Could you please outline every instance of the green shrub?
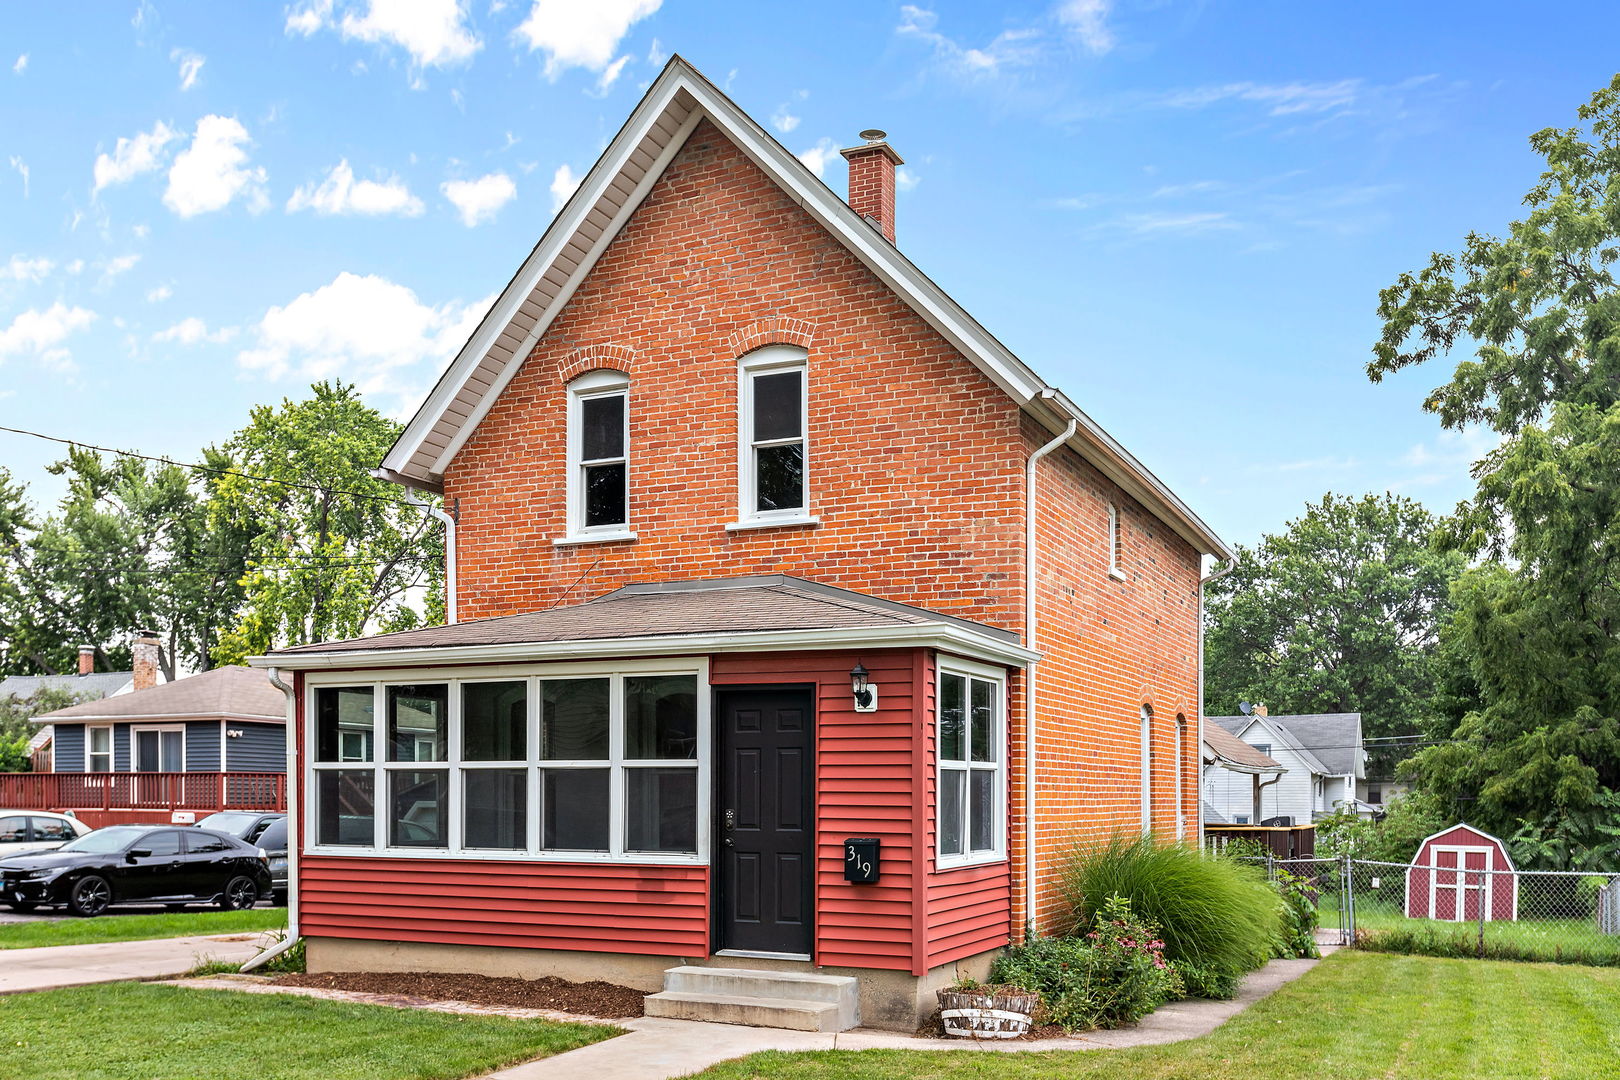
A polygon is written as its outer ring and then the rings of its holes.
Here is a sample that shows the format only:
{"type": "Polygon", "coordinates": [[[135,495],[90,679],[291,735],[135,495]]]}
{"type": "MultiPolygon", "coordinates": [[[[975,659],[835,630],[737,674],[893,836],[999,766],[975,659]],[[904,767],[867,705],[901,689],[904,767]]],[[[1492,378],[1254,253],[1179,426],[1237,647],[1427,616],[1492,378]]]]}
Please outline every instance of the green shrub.
{"type": "Polygon", "coordinates": [[[1003,953],[991,967],[990,981],[1000,984],[1014,984],[1040,993],[1050,1021],[1070,1030],[1117,1027],[1136,1021],[1181,992],[1176,972],[1165,959],[1154,927],[1133,917],[1129,901],[1115,896],[1103,904],[1093,928],[1081,936],[1032,939],[1003,953]]]}
{"type": "Polygon", "coordinates": [[[1482,952],[1475,931],[1465,927],[1452,931],[1425,928],[1400,928],[1359,933],[1355,947],[1366,951],[1462,959],[1480,958],[1499,961],[1574,964],[1601,967],[1620,967],[1620,957],[1613,950],[1589,946],[1562,944],[1548,945],[1511,939],[1492,939],[1488,931],[1482,952]]]}
{"type": "Polygon", "coordinates": [[[1184,960],[1170,962],[1182,986],[1184,997],[1223,1000],[1235,997],[1243,973],[1237,973],[1205,967],[1184,960]]]}
{"type": "Polygon", "coordinates": [[[1113,895],[1127,899],[1137,917],[1158,927],[1166,958],[1182,970],[1193,970],[1203,989],[1227,988],[1226,997],[1235,989],[1237,979],[1269,959],[1282,935],[1281,908],[1276,891],[1267,883],[1263,870],[1228,859],[1210,856],[1180,844],[1158,845],[1151,836],[1117,837],[1098,849],[1071,852],[1062,871],[1061,888],[1076,927],[1085,930],[1113,895]]]}
{"type": "Polygon", "coordinates": [[[1275,886],[1282,900],[1281,938],[1279,955],[1288,958],[1317,958],[1321,955],[1314,940],[1319,920],[1312,879],[1278,867],[1275,873],[1275,886]]]}

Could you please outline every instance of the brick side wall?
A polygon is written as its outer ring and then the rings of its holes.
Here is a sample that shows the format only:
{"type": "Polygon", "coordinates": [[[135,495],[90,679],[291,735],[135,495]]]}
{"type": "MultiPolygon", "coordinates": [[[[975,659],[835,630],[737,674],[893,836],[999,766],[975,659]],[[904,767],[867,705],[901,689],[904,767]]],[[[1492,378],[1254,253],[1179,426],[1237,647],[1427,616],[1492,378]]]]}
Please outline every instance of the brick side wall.
{"type": "Polygon", "coordinates": [[[630,581],[769,573],[793,574],[1017,630],[1021,611],[1022,448],[1017,407],[888,290],[712,126],[700,125],[445,473],[446,495],[460,498],[459,613],[465,619],[536,610],[560,600],[593,597],[630,581]],[[810,508],[822,525],[726,532],[738,516],[736,422],[738,353],[775,341],[799,344],[809,351],[810,508]],[[565,532],[566,380],[599,366],[626,370],[631,378],[631,522],[637,541],[560,547],[551,541],[565,532]]]}
{"type": "MultiPolygon", "coordinates": [[[[1183,837],[1197,838],[1197,625],[1200,558],[1193,548],[1072,451],[1064,449],[1048,457],[1040,468],[1039,539],[1042,551],[1037,587],[1039,645],[1046,656],[1038,670],[1039,779],[1037,785],[1038,925],[1045,926],[1064,913],[1055,889],[1064,854],[1075,846],[1097,843],[1117,832],[1137,832],[1141,821],[1141,707],[1152,708],[1152,828],[1166,840],[1178,834],[1177,788],[1181,796],[1183,837]],[[1120,510],[1123,581],[1108,574],[1108,504],[1120,510]],[[1177,717],[1185,721],[1177,768],[1177,717]]],[[[1015,867],[1022,867],[1023,784],[1020,768],[1013,783],[1015,867]]],[[[1031,450],[1049,438],[1036,424],[1026,423],[1026,444],[1031,450]]],[[[1015,883],[1014,924],[1023,925],[1023,883],[1015,883]]],[[[1015,761],[1024,758],[1022,723],[1013,725],[1015,761]]]]}

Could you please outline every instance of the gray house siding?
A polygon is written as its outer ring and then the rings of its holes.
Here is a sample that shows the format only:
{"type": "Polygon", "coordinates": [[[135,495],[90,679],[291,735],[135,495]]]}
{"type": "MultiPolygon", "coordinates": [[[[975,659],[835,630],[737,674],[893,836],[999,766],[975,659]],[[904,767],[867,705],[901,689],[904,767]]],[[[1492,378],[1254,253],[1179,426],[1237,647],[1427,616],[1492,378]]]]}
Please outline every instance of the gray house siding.
{"type": "Polygon", "coordinates": [[[220,772],[220,752],[221,724],[216,720],[186,722],[184,760],[186,772],[220,772]]]}
{"type": "Polygon", "coordinates": [[[260,772],[286,772],[286,751],[285,730],[284,725],[234,721],[227,725],[232,730],[239,730],[243,733],[240,737],[227,739],[227,761],[229,771],[260,772]]]}
{"type": "Polygon", "coordinates": [[[84,725],[55,723],[53,727],[53,770],[57,772],[83,772],[85,768],[85,740],[84,725]]]}
{"type": "Polygon", "coordinates": [[[130,724],[126,723],[114,724],[113,737],[113,747],[114,771],[130,771],[131,765],[131,747],[130,724]]]}

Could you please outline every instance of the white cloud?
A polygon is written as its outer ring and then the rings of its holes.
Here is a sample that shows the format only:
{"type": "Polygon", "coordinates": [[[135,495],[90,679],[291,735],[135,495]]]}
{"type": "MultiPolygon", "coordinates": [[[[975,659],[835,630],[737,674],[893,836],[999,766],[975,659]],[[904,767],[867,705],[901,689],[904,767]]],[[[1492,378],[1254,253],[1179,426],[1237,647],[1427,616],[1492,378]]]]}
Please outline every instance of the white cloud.
{"type": "Polygon", "coordinates": [[[203,56],[191,51],[177,48],[171,51],[170,57],[171,61],[177,61],[180,81],[180,88],[182,92],[190,90],[195,84],[202,68],[206,62],[203,56]]]}
{"type": "Polygon", "coordinates": [[[83,271],[85,264],[83,259],[74,259],[64,267],[67,273],[76,276],[83,271]]]}
{"type": "Polygon", "coordinates": [[[554,214],[559,211],[573,193],[580,185],[582,178],[575,176],[570,166],[566,163],[559,166],[555,173],[549,189],[553,202],[552,210],[554,214]]]}
{"type": "Polygon", "coordinates": [[[938,15],[933,11],[908,4],[901,6],[901,17],[895,33],[922,41],[931,47],[937,60],[951,73],[963,78],[976,80],[995,77],[1005,69],[1026,66],[1037,60],[1041,52],[1038,45],[1039,31],[1033,28],[1018,28],[1004,31],[983,47],[966,47],[937,31],[938,15]]]}
{"type": "Polygon", "coordinates": [[[595,72],[602,72],[609,67],[621,41],[635,23],[655,13],[663,0],[534,0],[529,15],[513,33],[533,51],[544,51],[545,57],[544,72],[553,81],[570,67],[580,67],[595,72]]]}
{"type": "Polygon", "coordinates": [[[1342,79],[1334,82],[1295,82],[1283,84],[1264,84],[1241,82],[1176,91],[1159,97],[1154,103],[1164,107],[1196,109],[1227,101],[1255,103],[1265,107],[1270,116],[1338,112],[1354,107],[1363,91],[1363,79],[1342,79]]]}
{"type": "Polygon", "coordinates": [[[797,155],[799,160],[818,177],[823,177],[826,167],[838,154],[838,144],[831,138],[823,137],[816,144],[797,155]]]}
{"type": "Polygon", "coordinates": [[[150,303],[157,303],[168,300],[172,295],[172,289],[169,285],[165,284],[153,288],[148,291],[146,295],[146,300],[150,303]]]}
{"type": "Polygon", "coordinates": [[[161,343],[170,342],[187,346],[203,343],[221,344],[235,337],[238,331],[236,327],[224,327],[211,333],[203,320],[196,317],[187,317],[179,322],[152,335],[152,341],[161,343]]]}
{"type": "Polygon", "coordinates": [[[620,76],[624,68],[631,58],[628,54],[621,56],[604,69],[598,79],[595,89],[596,96],[605,96],[620,76]]]}
{"type": "Polygon", "coordinates": [[[251,211],[259,212],[268,206],[268,198],[265,192],[266,172],[263,167],[249,168],[245,145],[251,141],[245,128],[235,118],[210,114],[199,120],[191,145],[177,156],[168,174],[168,186],[162,200],[172,211],[185,218],[222,209],[240,196],[246,200],[251,211]]]}
{"type": "Polygon", "coordinates": [[[455,206],[464,225],[471,227],[492,220],[503,206],[517,195],[515,184],[505,172],[495,172],[477,179],[448,181],[440,186],[444,196],[455,206]]]}
{"type": "Polygon", "coordinates": [[[1237,229],[1239,225],[1223,212],[1157,213],[1127,213],[1105,225],[1140,235],[1175,233],[1184,234],[1237,229]]]}
{"type": "Polygon", "coordinates": [[[285,33],[309,37],[329,23],[333,4],[332,0],[312,0],[301,7],[289,9],[285,25],[285,33]]]}
{"type": "Polygon", "coordinates": [[[28,258],[18,255],[12,255],[6,264],[0,266],[0,278],[21,282],[26,281],[37,283],[49,275],[55,265],[51,259],[43,257],[28,258]]]}
{"type": "Polygon", "coordinates": [[[29,192],[30,169],[20,156],[12,155],[8,158],[10,165],[22,177],[24,199],[28,198],[29,192]]]}
{"type": "Polygon", "coordinates": [[[141,255],[137,253],[131,253],[107,260],[102,266],[103,272],[103,281],[108,280],[127,272],[140,262],[141,255]]]}
{"type": "Polygon", "coordinates": [[[788,104],[783,104],[778,107],[771,117],[771,124],[779,132],[783,134],[789,134],[799,126],[801,118],[790,113],[788,104]]]}
{"type": "Polygon", "coordinates": [[[1400,463],[1414,468],[1455,467],[1466,467],[1482,459],[1501,445],[1502,435],[1480,424],[1456,430],[1446,429],[1440,431],[1432,444],[1425,442],[1415,444],[1400,458],[1400,463]]]}
{"type": "Polygon", "coordinates": [[[14,74],[20,75],[24,73],[29,63],[29,53],[23,53],[19,55],[12,68],[14,74]]]}
{"type": "Polygon", "coordinates": [[[908,192],[916,188],[921,178],[907,168],[901,167],[896,170],[896,187],[899,192],[908,192]]]}
{"type": "Polygon", "coordinates": [[[408,368],[421,364],[435,370],[459,350],[487,309],[492,297],[469,304],[449,303],[436,307],[422,303],[411,289],[375,275],[362,276],[343,271],[329,284],[300,295],[284,306],[271,307],[253,329],[255,344],[237,355],[241,368],[273,379],[292,378],[307,382],[339,375],[357,382],[362,392],[400,392],[408,368]]]}
{"type": "Polygon", "coordinates": [[[467,61],[482,47],[482,42],[465,23],[468,12],[463,0],[370,0],[364,17],[351,12],[344,15],[341,24],[342,36],[374,43],[391,43],[406,50],[419,67],[443,67],[467,61]]]}
{"type": "Polygon", "coordinates": [[[1071,31],[1081,42],[1087,50],[1098,56],[1110,52],[1116,42],[1112,32],[1105,23],[1112,5],[1112,0],[1066,0],[1056,9],[1056,16],[1060,24],[1071,31]]]}
{"type": "Polygon", "coordinates": [[[93,166],[94,186],[93,191],[98,192],[109,185],[125,183],[144,173],[154,171],[162,166],[164,148],[180,134],[159,121],[150,132],[140,133],[131,138],[118,138],[112,154],[98,154],[93,166]]]}
{"type": "Polygon", "coordinates": [[[422,201],[410,192],[405,182],[393,175],[377,181],[356,180],[347,160],[343,159],[329,171],[319,185],[309,184],[297,188],[286,205],[288,213],[310,208],[322,216],[351,214],[370,215],[398,214],[409,217],[419,216],[425,210],[422,201]]]}
{"type": "Polygon", "coordinates": [[[97,317],[93,311],[79,307],[69,307],[58,301],[46,310],[32,309],[20,313],[7,328],[0,329],[0,361],[8,357],[29,355],[58,370],[73,370],[70,352],[60,344],[73,334],[88,327],[97,317]]]}
{"type": "Polygon", "coordinates": [[[659,39],[655,36],[650,45],[647,56],[647,61],[650,66],[657,67],[662,67],[667,60],[669,55],[663,48],[659,39]]]}

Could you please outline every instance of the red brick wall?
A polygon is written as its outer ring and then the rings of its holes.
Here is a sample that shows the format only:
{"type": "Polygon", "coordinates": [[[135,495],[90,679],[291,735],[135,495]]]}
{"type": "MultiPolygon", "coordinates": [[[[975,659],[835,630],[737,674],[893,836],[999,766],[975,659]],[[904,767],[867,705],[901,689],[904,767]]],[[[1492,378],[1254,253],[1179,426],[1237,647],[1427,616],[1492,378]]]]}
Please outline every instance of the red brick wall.
{"type": "MultiPolygon", "coordinates": [[[[1039,900],[1035,920],[1044,927],[1064,913],[1056,889],[1064,855],[1077,845],[1095,844],[1120,831],[1136,833],[1141,823],[1141,707],[1153,708],[1153,832],[1168,840],[1177,834],[1176,791],[1179,783],[1187,838],[1195,838],[1198,812],[1197,755],[1197,626],[1200,559],[1192,547],[1072,451],[1063,448],[1041,464],[1038,533],[1042,552],[1037,584],[1038,634],[1045,657],[1038,669],[1037,707],[1041,769],[1036,791],[1039,900]],[[1109,574],[1108,504],[1119,507],[1122,581],[1109,574]],[[1177,716],[1186,720],[1179,767],[1175,767],[1177,716]]],[[[1022,866],[1023,787],[1021,774],[1013,783],[1015,866],[1022,866]]],[[[1026,423],[1026,444],[1032,450],[1051,437],[1032,423],[1026,423]]],[[[1014,925],[1023,924],[1023,882],[1015,884],[1014,925]]],[[[1022,722],[1015,724],[1014,760],[1023,761],[1022,722]]]]}
{"type": "Polygon", "coordinates": [[[923,322],[707,122],[699,126],[445,473],[446,496],[459,499],[459,614],[465,619],[536,610],[559,600],[593,597],[630,581],[769,573],[795,574],[1016,630],[1021,610],[1022,449],[1017,406],[923,322]],[[736,432],[737,360],[744,351],[773,341],[800,344],[809,350],[810,507],[821,526],[726,532],[738,516],[736,432]],[[626,370],[631,377],[631,525],[637,541],[558,547],[551,540],[565,533],[565,388],[569,378],[598,366],[626,370]]]}

